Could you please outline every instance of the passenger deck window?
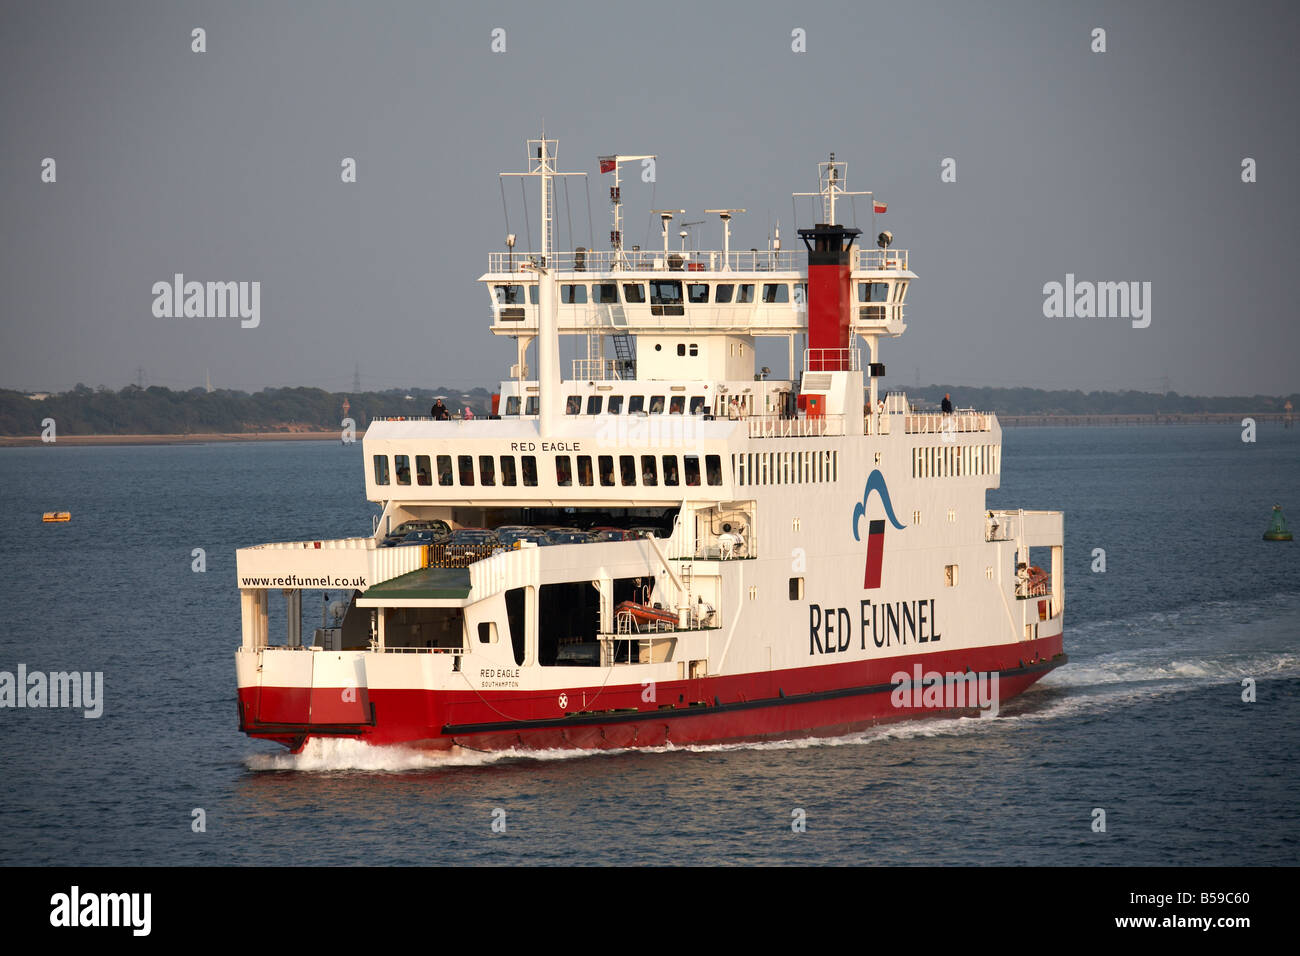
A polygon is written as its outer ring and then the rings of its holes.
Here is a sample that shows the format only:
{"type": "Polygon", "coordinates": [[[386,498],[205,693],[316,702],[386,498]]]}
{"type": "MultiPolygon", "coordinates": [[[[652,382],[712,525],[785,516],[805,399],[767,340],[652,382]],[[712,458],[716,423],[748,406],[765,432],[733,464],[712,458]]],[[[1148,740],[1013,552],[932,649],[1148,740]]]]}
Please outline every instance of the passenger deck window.
{"type": "Polygon", "coordinates": [[[513,487],[517,485],[516,463],[513,456],[502,456],[500,461],[501,479],[501,484],[504,486],[513,487]]]}
{"type": "Polygon", "coordinates": [[[665,455],[663,458],[663,482],[665,486],[677,486],[679,483],[679,479],[677,459],[676,455],[665,455]]]}
{"type": "Polygon", "coordinates": [[[689,283],[687,287],[688,301],[694,304],[707,304],[709,300],[709,286],[704,283],[689,283]]]}
{"type": "Polygon", "coordinates": [[[430,457],[426,455],[418,455],[416,461],[417,483],[422,486],[428,486],[432,484],[432,474],[430,457]]]}
{"type": "Polygon", "coordinates": [[[539,396],[528,396],[526,400],[525,409],[525,415],[532,416],[538,415],[539,411],[539,396]]]}
{"type": "Polygon", "coordinates": [[[608,414],[621,414],[624,400],[624,396],[618,395],[610,395],[608,403],[608,414]]]}
{"type": "Polygon", "coordinates": [[[460,486],[474,486],[474,478],[473,457],[469,455],[458,456],[459,482],[460,486]]]}
{"type": "Polygon", "coordinates": [[[634,486],[636,483],[636,465],[635,456],[631,455],[620,455],[620,477],[622,486],[634,486]]]}
{"type": "Polygon", "coordinates": [[[569,456],[557,456],[555,460],[557,484],[562,487],[567,487],[572,485],[572,464],[569,456]]]}
{"type": "Polygon", "coordinates": [[[581,397],[577,395],[569,395],[566,401],[565,415],[578,415],[581,410],[581,397]]]}
{"type": "Polygon", "coordinates": [[[649,411],[650,414],[662,414],[664,410],[664,395],[651,396],[649,411]]]}
{"type": "Polygon", "coordinates": [[[721,486],[723,483],[720,456],[716,455],[708,455],[706,458],[706,471],[707,481],[710,486],[721,486]]]}
{"type": "Polygon", "coordinates": [[[479,465],[480,483],[485,486],[491,486],[495,485],[495,478],[494,457],[490,455],[479,455],[479,465]]]}
{"type": "Polygon", "coordinates": [[[405,455],[394,455],[397,483],[400,485],[411,485],[411,480],[409,461],[409,456],[405,455]]]}
{"type": "Polygon", "coordinates": [[[705,403],[705,398],[701,396],[693,396],[690,401],[690,415],[698,415],[706,412],[705,403]]]}
{"type": "Polygon", "coordinates": [[[600,477],[600,485],[607,487],[611,487],[615,485],[613,456],[607,455],[603,455],[598,457],[598,462],[600,477]]]}
{"type": "Polygon", "coordinates": [[[603,403],[603,396],[597,395],[588,396],[586,413],[589,415],[600,415],[603,403]]]}
{"type": "Polygon", "coordinates": [[[634,414],[641,413],[644,411],[645,397],[641,395],[636,395],[629,398],[628,414],[634,414]]]}
{"type": "Polygon", "coordinates": [[[453,485],[453,474],[451,458],[449,455],[439,455],[436,460],[438,472],[438,480],[440,486],[449,486],[453,485]]]}
{"type": "Polygon", "coordinates": [[[720,284],[716,287],[715,300],[715,304],[726,304],[731,302],[734,288],[733,284],[728,283],[726,284],[720,284]]]}
{"type": "Polygon", "coordinates": [[[536,456],[522,456],[522,473],[524,486],[529,487],[536,487],[538,483],[538,476],[536,456]]]}
{"type": "Polygon", "coordinates": [[[685,407],[685,396],[679,395],[673,395],[669,401],[669,413],[679,415],[684,413],[685,407]]]}
{"type": "Polygon", "coordinates": [[[642,484],[648,486],[657,486],[658,482],[657,475],[657,459],[652,455],[643,455],[641,459],[642,463],[642,484]]]}
{"type": "Polygon", "coordinates": [[[701,482],[700,464],[698,456],[689,455],[684,457],[686,485],[691,486],[699,486],[701,482]]]}
{"type": "Polygon", "coordinates": [[[506,402],[506,406],[505,415],[510,416],[516,416],[519,414],[521,402],[519,396],[508,396],[506,402]]]}
{"type": "Polygon", "coordinates": [[[589,487],[593,485],[592,459],[590,455],[579,455],[577,460],[579,484],[585,487],[589,487]]]}
{"type": "Polygon", "coordinates": [[[623,283],[624,302],[630,304],[640,304],[645,302],[645,286],[641,283],[623,283]]]}
{"type": "Polygon", "coordinates": [[[388,457],[385,455],[375,455],[373,458],[375,481],[376,485],[388,485],[390,482],[388,457]]]}

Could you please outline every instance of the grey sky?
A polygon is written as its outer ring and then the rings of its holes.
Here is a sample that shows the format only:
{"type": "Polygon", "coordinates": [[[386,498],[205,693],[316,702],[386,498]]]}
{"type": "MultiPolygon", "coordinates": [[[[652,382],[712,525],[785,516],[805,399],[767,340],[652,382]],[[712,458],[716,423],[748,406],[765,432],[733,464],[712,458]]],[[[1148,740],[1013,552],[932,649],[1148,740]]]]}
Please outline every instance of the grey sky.
{"type": "MultiPolygon", "coordinates": [[[[920,277],[909,297],[909,332],[883,349],[891,386],[931,381],[1072,388],[1158,388],[1164,375],[1180,393],[1289,393],[1300,387],[1300,340],[1290,287],[1299,250],[1297,6],[1259,3],[635,3],[552,4],[8,2],[0,12],[0,386],[30,389],[128,383],[142,366],[149,384],[200,386],[209,367],[215,386],[311,385],[346,390],[359,362],[364,386],[489,385],[507,374],[512,347],[488,334],[487,296],[476,281],[505,234],[497,172],[524,168],[524,140],[545,130],[560,140],[560,168],[589,172],[597,247],[607,247],[608,206],[594,160],[602,152],[658,153],[654,205],[687,209],[704,248],[721,246],[719,226],[702,208],[740,206],[733,246],[764,247],[771,214],[788,249],[795,245],[789,193],[816,188],[816,165],[831,150],[848,163],[849,188],[871,189],[890,206],[875,226],[892,230],[920,277]],[[262,325],[242,330],[237,320],[155,319],[151,286],[179,271],[189,279],[262,281],[262,325]],[[1139,331],[1122,319],[1045,319],[1042,286],[1069,273],[1081,280],[1152,282],[1152,325],[1139,331]],[[356,157],[359,182],[340,182],[340,159],[356,157]],[[1258,183],[1241,183],[1241,158],[1258,160],[1258,183]],[[1090,31],[1106,28],[1108,52],[1090,53],[1090,31]],[[205,27],[208,52],[191,53],[190,30],[205,27]],[[957,159],[957,182],[939,182],[944,157],[957,159]],[[492,28],[506,29],[507,53],[490,52],[492,28]],[[807,53],[790,52],[793,28],[807,30],[807,53]],[[43,158],[57,160],[57,183],[40,182],[43,158]]],[[[652,190],[634,179],[625,186],[628,243],[645,243],[652,190]]],[[[569,187],[576,244],[588,245],[586,191],[579,179],[569,187]]],[[[524,233],[518,182],[507,183],[512,231],[524,233]]],[[[528,195],[535,243],[536,187],[528,195]]]]}

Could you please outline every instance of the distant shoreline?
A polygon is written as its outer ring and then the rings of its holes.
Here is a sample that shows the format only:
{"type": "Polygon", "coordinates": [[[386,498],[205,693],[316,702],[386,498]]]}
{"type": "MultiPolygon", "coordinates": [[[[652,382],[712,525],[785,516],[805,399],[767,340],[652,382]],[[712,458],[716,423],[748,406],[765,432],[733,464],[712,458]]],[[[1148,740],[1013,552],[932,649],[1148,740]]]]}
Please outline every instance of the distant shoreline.
{"type": "MultiPolygon", "coordinates": [[[[135,435],[106,434],[102,435],[58,435],[56,441],[49,444],[84,446],[159,445],[283,441],[341,441],[341,432],[337,430],[324,431],[214,433],[135,435]]],[[[33,446],[45,444],[39,436],[0,436],[0,447],[16,447],[33,446]]],[[[364,437],[363,433],[357,435],[357,441],[364,437]]]]}

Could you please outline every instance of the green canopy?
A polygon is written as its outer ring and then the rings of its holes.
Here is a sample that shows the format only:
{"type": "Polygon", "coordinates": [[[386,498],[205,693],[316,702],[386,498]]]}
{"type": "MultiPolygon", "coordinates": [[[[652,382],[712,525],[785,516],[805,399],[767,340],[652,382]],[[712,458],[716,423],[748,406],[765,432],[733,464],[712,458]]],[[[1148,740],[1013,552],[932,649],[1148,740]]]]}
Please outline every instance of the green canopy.
{"type": "Polygon", "coordinates": [[[444,599],[461,600],[468,598],[471,586],[469,570],[464,568],[430,568],[421,569],[387,580],[364,591],[360,598],[369,601],[374,600],[386,603],[397,603],[407,600],[440,600],[444,599]]]}

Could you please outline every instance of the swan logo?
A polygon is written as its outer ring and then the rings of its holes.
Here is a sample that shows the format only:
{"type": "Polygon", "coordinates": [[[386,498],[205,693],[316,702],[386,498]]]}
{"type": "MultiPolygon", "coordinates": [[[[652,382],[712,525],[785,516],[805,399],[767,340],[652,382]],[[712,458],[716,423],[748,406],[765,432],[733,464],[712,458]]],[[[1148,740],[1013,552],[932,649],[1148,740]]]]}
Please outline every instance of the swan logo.
{"type": "MultiPolygon", "coordinates": [[[[855,540],[860,541],[860,523],[867,513],[869,503],[873,492],[878,493],[887,518],[896,529],[903,530],[905,526],[897,521],[883,474],[877,469],[872,471],[865,485],[861,502],[855,504],[852,521],[852,529],[855,540]]],[[[885,518],[868,520],[867,552],[864,576],[864,589],[879,589],[883,562],[885,518]]]]}

